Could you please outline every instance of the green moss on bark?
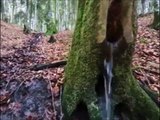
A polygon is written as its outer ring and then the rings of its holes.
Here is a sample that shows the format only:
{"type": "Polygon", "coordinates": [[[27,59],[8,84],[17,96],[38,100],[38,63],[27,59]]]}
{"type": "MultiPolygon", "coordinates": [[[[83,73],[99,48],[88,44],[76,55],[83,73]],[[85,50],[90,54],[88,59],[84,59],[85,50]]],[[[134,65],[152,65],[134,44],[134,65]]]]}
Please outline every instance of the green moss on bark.
{"type": "Polygon", "coordinates": [[[129,116],[130,119],[133,120],[142,120],[140,119],[149,120],[158,120],[160,116],[159,115],[159,110],[155,103],[151,100],[147,94],[143,91],[137,82],[134,78],[131,71],[129,66],[123,65],[118,65],[120,66],[116,66],[114,72],[115,70],[113,85],[114,83],[113,90],[113,98],[115,102],[116,100],[116,104],[122,103],[126,105],[131,114],[129,116]]]}
{"type": "Polygon", "coordinates": [[[80,3],[78,15],[78,20],[77,22],[72,45],[65,73],[65,84],[63,93],[63,97],[62,104],[64,105],[65,113],[66,116],[70,116],[73,111],[80,100],[82,100],[86,103],[92,120],[96,120],[100,119],[100,116],[98,107],[96,104],[97,99],[96,96],[95,89],[95,85],[97,81],[97,76],[99,73],[99,68],[100,54],[100,49],[96,42],[97,33],[98,27],[97,23],[99,7],[98,0],[97,2],[93,0],[89,0],[87,1],[82,1],[82,3],[80,3]]]}
{"type": "MultiPolygon", "coordinates": [[[[128,106],[127,107],[127,113],[130,120],[158,120],[160,116],[158,107],[156,105],[140,86],[135,79],[132,74],[130,64],[132,63],[130,63],[132,59],[132,53],[134,49],[134,45],[132,43],[128,43],[128,45],[123,53],[122,52],[116,53],[120,55],[115,55],[114,58],[115,56],[114,62],[116,63],[114,67],[114,72],[113,85],[112,87],[113,91],[113,99],[115,102],[115,106],[119,104],[121,104],[125,105],[124,107],[128,106]]],[[[125,111],[122,111],[123,115],[124,114],[123,112],[125,111]]]]}
{"type": "MultiPolygon", "coordinates": [[[[98,32],[101,27],[97,24],[99,19],[98,13],[99,11],[99,0],[82,0],[79,4],[79,9],[77,22],[70,53],[68,62],[66,67],[65,74],[65,79],[63,95],[62,103],[65,115],[65,119],[69,119],[69,117],[72,113],[76,107],[76,106],[81,100],[85,102],[88,108],[91,120],[101,120],[100,113],[97,103],[97,97],[95,91],[95,85],[97,81],[97,77],[100,72],[100,67],[103,60],[103,56],[101,54],[101,47],[97,43],[99,37],[96,37],[99,35],[98,32]]],[[[132,29],[137,27],[134,23],[133,14],[134,0],[129,1],[127,0],[123,0],[123,6],[128,8],[123,8],[124,14],[122,17],[123,33],[123,38],[118,41],[118,46],[114,52],[114,57],[113,55],[114,61],[113,72],[114,76],[112,85],[114,106],[121,104],[121,106],[126,109],[119,112],[126,116],[131,120],[158,120],[159,116],[158,108],[148,96],[140,87],[137,82],[134,78],[130,69],[130,66],[132,58],[132,53],[134,49],[134,36],[137,31],[132,29]],[[127,9],[129,11],[124,11],[127,9]]]]}

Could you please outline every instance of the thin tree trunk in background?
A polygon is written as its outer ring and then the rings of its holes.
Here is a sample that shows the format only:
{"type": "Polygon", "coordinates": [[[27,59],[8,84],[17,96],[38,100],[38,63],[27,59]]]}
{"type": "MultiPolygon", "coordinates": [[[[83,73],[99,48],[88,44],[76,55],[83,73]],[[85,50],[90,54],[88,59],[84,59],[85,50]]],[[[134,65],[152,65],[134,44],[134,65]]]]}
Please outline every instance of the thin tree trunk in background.
{"type": "Polygon", "coordinates": [[[160,29],[160,8],[159,10],[160,5],[157,4],[159,3],[155,0],[153,1],[154,7],[154,19],[152,24],[153,28],[158,29],[160,29]]]}

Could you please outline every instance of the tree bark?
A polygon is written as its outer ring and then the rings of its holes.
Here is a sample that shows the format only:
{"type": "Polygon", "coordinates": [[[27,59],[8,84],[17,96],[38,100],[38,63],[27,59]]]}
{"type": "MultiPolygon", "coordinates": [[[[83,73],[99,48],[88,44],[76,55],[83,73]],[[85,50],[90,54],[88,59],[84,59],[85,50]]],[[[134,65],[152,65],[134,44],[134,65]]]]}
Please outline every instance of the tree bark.
{"type": "Polygon", "coordinates": [[[73,41],[70,53],[69,58],[65,72],[65,79],[63,95],[62,102],[64,114],[65,115],[64,119],[72,119],[68,117],[70,117],[76,108],[78,104],[82,101],[86,104],[90,118],[92,120],[102,120],[101,115],[99,107],[97,103],[97,95],[95,89],[95,85],[97,84],[99,75],[102,71],[103,63],[104,59],[109,59],[113,54],[113,75],[112,90],[113,112],[118,111],[122,119],[139,120],[158,120],[159,115],[158,112],[158,108],[156,105],[141,88],[133,76],[130,67],[135,40],[136,30],[135,18],[134,10],[135,4],[135,0],[117,0],[119,1],[113,0],[112,4],[109,0],[80,0],[78,10],[78,17],[74,34],[73,41]],[[112,43],[116,43],[116,47],[112,54],[109,52],[111,48],[105,44],[107,42],[112,43]],[[118,15],[113,16],[112,12],[118,15]],[[109,26],[114,27],[111,30],[109,26]],[[119,14],[116,13],[119,11],[119,14]]]}
{"type": "Polygon", "coordinates": [[[156,0],[153,1],[154,5],[154,19],[152,24],[153,28],[159,30],[160,28],[160,8],[159,10],[160,4],[159,6],[156,0]]]}

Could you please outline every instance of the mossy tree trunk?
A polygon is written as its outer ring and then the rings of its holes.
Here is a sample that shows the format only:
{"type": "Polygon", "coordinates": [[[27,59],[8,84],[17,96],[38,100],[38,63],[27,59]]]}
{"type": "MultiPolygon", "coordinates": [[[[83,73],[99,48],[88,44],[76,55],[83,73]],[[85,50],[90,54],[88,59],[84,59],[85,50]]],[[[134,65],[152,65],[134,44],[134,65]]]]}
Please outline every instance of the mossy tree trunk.
{"type": "Polygon", "coordinates": [[[122,119],[127,118],[131,120],[158,120],[159,115],[158,112],[158,108],[152,100],[148,96],[140,87],[137,83],[132,74],[130,67],[132,57],[132,53],[134,49],[135,38],[136,32],[136,28],[134,11],[135,5],[135,0],[114,0],[111,3],[110,0],[80,0],[78,8],[78,16],[75,30],[73,38],[72,45],[68,61],[65,72],[65,79],[63,95],[62,103],[65,117],[63,118],[71,120],[70,116],[71,116],[77,105],[82,101],[86,103],[91,120],[101,120],[100,110],[97,104],[97,96],[95,90],[95,86],[98,80],[97,77],[102,71],[101,70],[103,63],[104,58],[108,57],[109,60],[111,55],[106,53],[110,51],[110,47],[105,45],[106,41],[111,43],[116,42],[117,46],[113,53],[113,75],[114,75],[112,84],[113,98],[115,111],[122,115],[122,119]],[[113,41],[112,42],[112,37],[118,39],[113,41]],[[110,36],[110,38],[106,36],[110,36]]]}

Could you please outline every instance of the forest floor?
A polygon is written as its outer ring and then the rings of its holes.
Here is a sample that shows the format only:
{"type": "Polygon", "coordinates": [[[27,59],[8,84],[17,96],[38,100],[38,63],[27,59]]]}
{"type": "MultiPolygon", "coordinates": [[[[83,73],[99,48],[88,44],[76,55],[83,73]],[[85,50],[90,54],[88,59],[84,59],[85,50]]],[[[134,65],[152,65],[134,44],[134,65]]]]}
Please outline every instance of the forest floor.
{"type": "MultiPolygon", "coordinates": [[[[6,23],[1,20],[1,55],[0,60],[1,64],[0,71],[1,71],[0,78],[0,90],[1,88],[0,97],[0,108],[1,116],[0,120],[57,120],[61,119],[62,115],[61,116],[62,111],[60,102],[61,98],[62,87],[64,75],[64,65],[57,68],[50,68],[36,71],[31,69],[34,65],[38,65],[55,62],[63,60],[67,60],[68,53],[69,51],[72,38],[72,34],[70,31],[66,31],[60,32],[54,35],[56,42],[52,43],[48,42],[49,38],[42,33],[38,33],[24,34],[23,29],[14,25],[6,23]]],[[[150,89],[159,94],[160,88],[159,75],[160,75],[159,44],[159,38],[158,31],[151,29],[148,25],[152,24],[153,16],[149,15],[150,16],[140,17],[138,20],[138,28],[137,39],[134,53],[133,58],[132,66],[133,72],[138,81],[139,81],[150,89]]]]}

